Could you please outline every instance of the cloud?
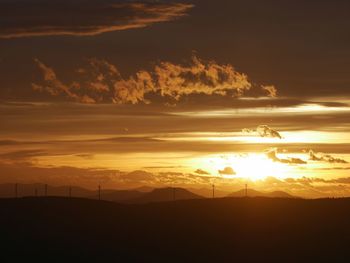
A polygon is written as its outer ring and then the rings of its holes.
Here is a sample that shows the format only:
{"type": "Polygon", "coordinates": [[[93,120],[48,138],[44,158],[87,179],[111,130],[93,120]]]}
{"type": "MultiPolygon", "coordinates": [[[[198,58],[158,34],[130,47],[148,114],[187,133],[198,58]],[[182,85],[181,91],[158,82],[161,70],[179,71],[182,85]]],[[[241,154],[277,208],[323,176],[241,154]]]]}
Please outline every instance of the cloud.
{"type": "Polygon", "coordinates": [[[35,149],[33,150],[20,150],[3,153],[0,154],[0,160],[13,161],[21,161],[37,157],[41,156],[45,156],[49,154],[48,153],[41,149],[35,149]]]}
{"type": "Polygon", "coordinates": [[[220,175],[236,175],[236,173],[233,169],[232,167],[226,167],[222,170],[220,170],[218,171],[220,175]]]}
{"type": "Polygon", "coordinates": [[[135,171],[121,175],[121,177],[120,178],[125,181],[132,182],[140,182],[140,183],[149,181],[153,181],[154,179],[154,175],[151,173],[144,171],[140,170],[136,170],[138,171],[135,171]]]}
{"type": "Polygon", "coordinates": [[[349,163],[345,160],[338,158],[336,158],[330,155],[326,154],[322,154],[321,156],[317,156],[312,149],[311,151],[310,149],[309,154],[309,160],[314,161],[322,161],[330,163],[346,164],[349,163]]]}
{"type": "Polygon", "coordinates": [[[196,174],[203,175],[210,175],[210,173],[201,169],[197,169],[195,172],[196,174]]]}
{"type": "Polygon", "coordinates": [[[276,138],[282,139],[282,137],[279,132],[271,128],[266,125],[261,125],[257,127],[257,132],[261,137],[265,137],[276,138]]]}
{"type": "Polygon", "coordinates": [[[10,1],[0,0],[0,15],[1,19],[0,28],[0,38],[5,38],[58,35],[90,36],[112,31],[117,31],[138,28],[142,28],[156,23],[170,21],[186,15],[193,5],[182,3],[162,3],[153,1],[145,2],[139,2],[108,0],[91,1],[81,0],[59,0],[42,1],[38,0],[18,1],[10,1]]]}
{"type": "Polygon", "coordinates": [[[254,134],[254,133],[261,137],[277,138],[281,139],[283,138],[279,132],[273,129],[266,125],[261,125],[257,127],[256,130],[248,129],[246,128],[241,131],[245,134],[254,134]]]}
{"type": "Polygon", "coordinates": [[[225,96],[229,98],[239,97],[243,96],[245,92],[254,91],[258,97],[263,94],[264,90],[258,89],[249,82],[247,75],[237,72],[232,65],[221,65],[211,61],[204,61],[193,55],[191,62],[186,65],[175,64],[168,62],[161,62],[156,65],[152,71],[141,70],[133,76],[125,78],[121,75],[116,66],[104,60],[94,59],[90,59],[86,65],[78,70],[80,81],[76,81],[69,84],[65,84],[59,80],[54,70],[37,59],[35,61],[42,73],[43,77],[43,84],[32,84],[33,89],[40,92],[44,92],[51,96],[69,100],[81,103],[105,103],[124,104],[151,103],[147,96],[153,94],[167,98],[173,101],[177,101],[186,96],[198,94],[210,96],[210,95],[225,96]]]}
{"type": "Polygon", "coordinates": [[[277,156],[277,149],[271,149],[266,153],[267,157],[275,162],[278,162],[288,164],[307,164],[307,162],[303,160],[298,158],[294,158],[282,159],[277,156]]]}
{"type": "Polygon", "coordinates": [[[276,98],[277,96],[277,90],[275,86],[271,85],[264,86],[263,84],[262,89],[267,92],[267,96],[269,97],[276,98]]]}

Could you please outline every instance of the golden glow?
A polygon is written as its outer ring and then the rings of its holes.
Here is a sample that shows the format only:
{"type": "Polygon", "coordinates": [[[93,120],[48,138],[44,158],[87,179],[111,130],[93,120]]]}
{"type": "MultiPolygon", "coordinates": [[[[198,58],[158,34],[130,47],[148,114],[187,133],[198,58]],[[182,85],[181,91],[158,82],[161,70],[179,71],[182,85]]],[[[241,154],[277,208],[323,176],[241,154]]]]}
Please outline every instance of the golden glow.
{"type": "Polygon", "coordinates": [[[244,116],[252,116],[267,115],[274,116],[283,114],[286,116],[293,114],[294,115],[322,114],[326,115],[332,113],[346,113],[350,111],[350,107],[327,107],[316,103],[311,104],[304,104],[292,107],[270,107],[248,108],[244,109],[240,108],[235,109],[215,110],[205,111],[187,112],[183,112],[171,113],[171,114],[183,116],[210,117],[222,117],[226,116],[230,117],[235,116],[235,117],[244,116]]]}
{"type": "Polygon", "coordinates": [[[285,131],[280,132],[283,138],[282,139],[276,138],[261,137],[256,134],[245,134],[241,131],[237,132],[214,133],[206,132],[196,132],[190,133],[172,134],[168,134],[167,137],[158,137],[157,139],[168,141],[173,141],[204,142],[206,141],[211,142],[229,142],[233,143],[235,142],[251,144],[270,144],[275,143],[282,144],[305,143],[323,143],[326,141],[329,143],[347,143],[349,139],[349,133],[345,132],[334,132],[320,131],[307,130],[303,131],[298,131],[288,132],[290,131],[283,132],[285,131]]]}
{"type": "Polygon", "coordinates": [[[231,179],[234,178],[246,179],[254,181],[266,179],[268,177],[272,177],[284,179],[290,177],[295,177],[293,174],[294,166],[277,162],[270,160],[265,154],[261,154],[251,153],[253,154],[231,155],[214,155],[196,159],[191,162],[194,167],[200,167],[200,168],[209,172],[213,175],[220,176],[231,179]],[[228,175],[218,173],[220,170],[224,170],[225,167],[230,167],[237,173],[235,174],[228,175]]]}

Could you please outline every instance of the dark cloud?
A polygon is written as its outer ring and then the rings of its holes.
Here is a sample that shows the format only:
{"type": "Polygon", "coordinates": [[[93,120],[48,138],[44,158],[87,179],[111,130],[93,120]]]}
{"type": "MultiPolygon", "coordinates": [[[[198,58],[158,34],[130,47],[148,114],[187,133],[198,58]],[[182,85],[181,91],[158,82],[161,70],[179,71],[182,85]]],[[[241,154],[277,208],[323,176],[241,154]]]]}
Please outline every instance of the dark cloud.
{"type": "Polygon", "coordinates": [[[126,181],[139,182],[139,183],[153,181],[154,179],[154,174],[144,171],[140,170],[136,170],[138,171],[135,171],[121,175],[121,179],[126,181]]]}
{"type": "Polygon", "coordinates": [[[315,154],[313,150],[310,150],[309,153],[309,160],[314,161],[322,161],[330,163],[345,164],[349,163],[346,160],[338,158],[336,158],[328,154],[323,154],[319,155],[319,156],[315,154]]]}
{"type": "Polygon", "coordinates": [[[186,15],[193,5],[181,3],[163,3],[151,1],[147,2],[138,2],[111,0],[100,0],[96,1],[80,0],[52,0],[48,1],[32,0],[26,1],[24,0],[16,1],[0,0],[0,38],[26,37],[31,36],[63,35],[86,36],[100,34],[106,32],[123,30],[146,27],[155,23],[170,21],[186,15]]]}
{"type": "Polygon", "coordinates": [[[221,175],[236,175],[236,173],[232,167],[226,167],[222,170],[220,170],[217,172],[221,175]]]}
{"type": "Polygon", "coordinates": [[[256,134],[261,137],[277,138],[281,139],[283,138],[279,132],[273,129],[266,125],[261,125],[257,127],[256,130],[248,129],[246,128],[241,131],[245,134],[256,134]]]}
{"type": "Polygon", "coordinates": [[[261,125],[257,127],[257,133],[262,137],[266,137],[277,138],[282,139],[282,137],[279,132],[271,128],[266,125],[261,125]]]}
{"type": "Polygon", "coordinates": [[[303,160],[298,158],[294,158],[282,159],[277,156],[277,149],[271,149],[266,153],[267,157],[275,162],[278,162],[288,164],[307,164],[307,162],[303,160]]]}
{"type": "Polygon", "coordinates": [[[41,149],[36,149],[32,150],[22,150],[14,151],[3,153],[0,154],[0,160],[18,161],[18,160],[22,161],[23,160],[30,159],[36,157],[42,156],[46,156],[48,153],[41,149]]]}
{"type": "Polygon", "coordinates": [[[272,96],[271,92],[265,88],[257,87],[251,83],[246,75],[236,71],[232,65],[221,65],[211,61],[204,61],[193,55],[191,62],[186,65],[161,62],[156,65],[152,71],[141,70],[134,75],[127,78],[123,77],[116,66],[104,60],[90,59],[88,63],[85,67],[78,69],[79,77],[76,78],[81,81],[75,81],[69,84],[63,83],[57,76],[54,70],[36,58],[35,62],[43,74],[43,84],[32,84],[33,90],[45,93],[53,97],[57,97],[75,102],[91,104],[100,103],[129,104],[137,104],[141,102],[147,104],[152,103],[148,97],[153,94],[170,99],[171,101],[175,102],[186,96],[193,95],[213,95],[230,98],[241,97],[247,92],[252,92],[257,96],[261,96],[265,95],[272,96]]]}

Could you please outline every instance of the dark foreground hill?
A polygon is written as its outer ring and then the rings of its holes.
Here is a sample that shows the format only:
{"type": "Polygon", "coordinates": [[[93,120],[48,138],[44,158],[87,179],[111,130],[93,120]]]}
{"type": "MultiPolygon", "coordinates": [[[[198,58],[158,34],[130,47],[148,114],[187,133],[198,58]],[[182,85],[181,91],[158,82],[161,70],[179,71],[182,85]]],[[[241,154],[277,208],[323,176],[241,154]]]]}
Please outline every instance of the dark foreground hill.
{"type": "Polygon", "coordinates": [[[121,205],[111,202],[82,199],[52,198],[21,198],[17,199],[0,199],[0,224],[1,262],[91,262],[266,262],[350,262],[350,251],[348,247],[350,243],[350,199],[303,200],[299,199],[243,198],[208,199],[132,205],[121,205]]]}

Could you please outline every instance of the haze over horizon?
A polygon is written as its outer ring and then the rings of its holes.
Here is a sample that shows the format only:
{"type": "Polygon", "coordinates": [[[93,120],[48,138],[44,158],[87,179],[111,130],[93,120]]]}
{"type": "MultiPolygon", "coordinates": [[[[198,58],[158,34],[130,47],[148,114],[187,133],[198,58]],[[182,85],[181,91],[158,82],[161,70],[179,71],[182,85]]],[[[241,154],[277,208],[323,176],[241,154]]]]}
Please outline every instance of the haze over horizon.
{"type": "Polygon", "coordinates": [[[238,0],[134,1],[112,0],[40,1],[36,0],[16,1],[0,0],[0,183],[45,183],[55,185],[75,185],[94,190],[98,184],[111,189],[129,189],[145,186],[156,188],[175,187],[190,189],[210,188],[213,183],[224,192],[232,192],[242,189],[246,184],[260,192],[284,191],[293,195],[311,198],[320,197],[350,197],[350,191],[350,73],[349,1],[341,0],[278,1],[238,0]]]}

